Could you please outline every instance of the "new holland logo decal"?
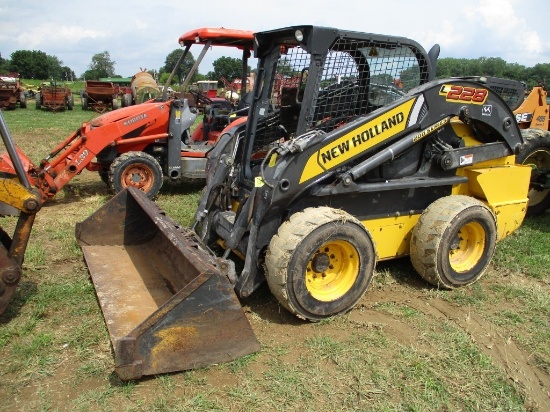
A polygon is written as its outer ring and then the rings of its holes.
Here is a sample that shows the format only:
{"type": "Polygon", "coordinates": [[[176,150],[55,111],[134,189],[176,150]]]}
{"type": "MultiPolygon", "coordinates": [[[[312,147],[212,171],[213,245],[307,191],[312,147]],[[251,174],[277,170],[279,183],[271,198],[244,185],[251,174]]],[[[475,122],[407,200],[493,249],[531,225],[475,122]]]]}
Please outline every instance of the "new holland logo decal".
{"type": "Polygon", "coordinates": [[[403,131],[407,126],[407,121],[412,108],[416,100],[413,98],[387,112],[368,122],[356,129],[327,144],[311,155],[307,162],[300,179],[300,184],[336,167],[381,142],[403,131]]]}

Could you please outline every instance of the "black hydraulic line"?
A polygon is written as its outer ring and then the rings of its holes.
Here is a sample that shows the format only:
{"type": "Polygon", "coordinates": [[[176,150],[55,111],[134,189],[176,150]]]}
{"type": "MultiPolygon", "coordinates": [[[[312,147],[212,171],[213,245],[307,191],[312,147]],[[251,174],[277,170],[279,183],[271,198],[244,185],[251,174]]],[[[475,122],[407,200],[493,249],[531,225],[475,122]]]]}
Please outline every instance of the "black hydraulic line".
{"type": "Polygon", "coordinates": [[[389,160],[391,160],[401,153],[414,145],[428,135],[442,127],[444,124],[448,123],[449,118],[444,118],[433,125],[419,132],[412,133],[399,140],[388,147],[375,154],[351,169],[343,175],[342,181],[344,185],[348,184],[362,176],[371,170],[389,160]]]}

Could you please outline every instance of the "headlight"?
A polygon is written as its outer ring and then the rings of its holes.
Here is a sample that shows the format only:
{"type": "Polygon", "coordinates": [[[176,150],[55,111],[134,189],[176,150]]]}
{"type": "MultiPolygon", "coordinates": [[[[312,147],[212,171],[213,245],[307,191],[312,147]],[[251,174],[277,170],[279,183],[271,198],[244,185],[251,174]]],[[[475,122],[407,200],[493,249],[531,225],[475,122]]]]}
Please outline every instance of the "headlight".
{"type": "Polygon", "coordinates": [[[304,37],[302,31],[300,30],[296,30],[295,33],[295,37],[298,42],[302,42],[304,37]]]}

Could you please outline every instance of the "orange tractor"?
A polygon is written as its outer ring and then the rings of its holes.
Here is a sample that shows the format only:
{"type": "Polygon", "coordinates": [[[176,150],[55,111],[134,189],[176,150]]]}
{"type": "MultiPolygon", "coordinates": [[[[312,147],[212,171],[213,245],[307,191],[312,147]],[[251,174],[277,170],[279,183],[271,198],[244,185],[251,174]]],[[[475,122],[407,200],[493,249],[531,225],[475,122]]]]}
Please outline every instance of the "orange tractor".
{"type": "MultiPolygon", "coordinates": [[[[194,178],[204,178],[207,154],[214,146],[224,130],[244,121],[243,116],[230,116],[230,109],[213,104],[204,114],[203,122],[191,133],[197,114],[196,110],[189,107],[187,100],[170,98],[164,93],[162,97],[106,113],[84,124],[50,152],[38,165],[34,165],[26,155],[18,151],[18,156],[32,185],[40,191],[41,203],[52,197],[75,176],[85,169],[98,172],[103,180],[116,193],[129,186],[135,187],[145,192],[151,199],[157,195],[165,177],[176,179],[183,177],[194,178]]],[[[186,48],[175,69],[179,66],[193,44],[203,45],[203,52],[187,78],[191,78],[207,50],[212,46],[223,46],[241,49],[246,63],[252,45],[253,33],[248,31],[203,28],[183,34],[178,41],[186,48]]],[[[15,175],[13,161],[6,153],[0,156],[0,171],[6,175],[15,175]]]]}
{"type": "MultiPolygon", "coordinates": [[[[129,187],[137,188],[151,198],[159,192],[164,176],[174,179],[182,177],[204,177],[207,153],[214,148],[220,136],[246,122],[246,116],[231,116],[225,112],[220,113],[214,104],[205,114],[203,122],[191,133],[197,113],[189,107],[186,99],[167,98],[165,92],[162,97],[106,113],[86,123],[60,143],[36,166],[13,142],[4,119],[0,113],[0,133],[7,151],[0,155],[0,215],[19,215],[19,221],[12,237],[0,228],[0,314],[4,312],[21,276],[21,265],[36,213],[40,210],[41,206],[57,193],[74,177],[85,169],[98,172],[103,180],[109,184],[115,193],[129,187]]],[[[183,34],[179,39],[180,44],[186,48],[167,83],[169,84],[176,70],[194,44],[203,45],[202,53],[187,78],[191,78],[207,50],[212,46],[232,47],[243,50],[244,68],[253,45],[253,32],[237,30],[200,28],[183,34]]]]}

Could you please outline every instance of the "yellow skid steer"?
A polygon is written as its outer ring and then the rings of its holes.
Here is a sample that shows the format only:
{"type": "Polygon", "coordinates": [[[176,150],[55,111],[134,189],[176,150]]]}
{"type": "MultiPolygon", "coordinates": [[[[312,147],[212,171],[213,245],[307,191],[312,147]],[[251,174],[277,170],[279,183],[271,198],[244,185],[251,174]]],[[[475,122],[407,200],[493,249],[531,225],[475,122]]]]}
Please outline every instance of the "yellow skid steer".
{"type": "Polygon", "coordinates": [[[124,190],[75,228],[101,305],[114,350],[116,371],[122,379],[136,379],[144,375],[195,368],[228,361],[260,349],[258,343],[237,298],[248,297],[265,282],[282,307],[303,320],[318,321],[350,311],[367,291],[377,262],[409,255],[417,273],[437,288],[450,289],[469,285],[481,278],[491,261],[497,242],[514,232],[522,224],[527,208],[532,168],[516,164],[516,155],[524,149],[525,141],[508,103],[485,83],[464,78],[434,79],[438,45],[426,52],[418,43],[406,38],[305,25],[255,33],[254,53],[259,62],[253,92],[245,97],[250,103],[247,120],[226,128],[207,157],[206,180],[191,229],[183,229],[135,187],[124,190]]]}
{"type": "Polygon", "coordinates": [[[139,191],[131,189],[118,195],[77,227],[77,236],[83,249],[113,343],[117,373],[125,379],[172,370],[188,369],[228,360],[258,350],[258,344],[236,297],[247,297],[266,281],[280,305],[301,319],[317,321],[349,311],[363,297],[373,277],[376,262],[408,255],[420,276],[437,287],[448,289],[469,285],[481,277],[491,261],[497,242],[521,226],[527,207],[531,168],[516,164],[515,157],[525,143],[514,115],[504,99],[485,83],[459,78],[434,80],[438,45],[427,51],[410,39],[312,26],[296,26],[255,34],[254,51],[259,63],[247,121],[225,131],[208,157],[206,182],[191,231],[180,228],[139,191]]]}

